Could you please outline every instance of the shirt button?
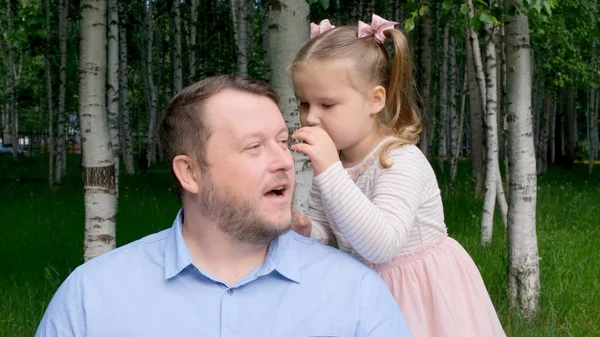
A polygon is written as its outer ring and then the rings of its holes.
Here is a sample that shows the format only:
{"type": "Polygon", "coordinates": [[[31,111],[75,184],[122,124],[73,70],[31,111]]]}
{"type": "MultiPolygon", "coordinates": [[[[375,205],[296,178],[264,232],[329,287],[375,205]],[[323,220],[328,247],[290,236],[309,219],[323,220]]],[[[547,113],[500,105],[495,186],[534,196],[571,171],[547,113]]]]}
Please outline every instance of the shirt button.
{"type": "Polygon", "coordinates": [[[230,295],[234,294],[233,293],[233,288],[232,290],[231,288],[227,290],[227,293],[230,295]]]}

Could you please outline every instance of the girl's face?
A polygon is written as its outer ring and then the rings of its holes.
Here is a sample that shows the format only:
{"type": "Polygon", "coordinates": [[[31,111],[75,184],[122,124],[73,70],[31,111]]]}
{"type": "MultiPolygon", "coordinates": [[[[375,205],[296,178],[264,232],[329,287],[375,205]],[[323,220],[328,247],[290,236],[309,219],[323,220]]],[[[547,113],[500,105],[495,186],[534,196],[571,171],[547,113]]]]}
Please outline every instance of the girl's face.
{"type": "Polygon", "coordinates": [[[376,133],[378,123],[377,113],[381,111],[385,105],[385,90],[380,86],[363,90],[357,90],[361,81],[352,74],[354,66],[352,60],[338,60],[334,61],[302,63],[297,66],[292,77],[296,97],[299,102],[300,120],[302,126],[309,126],[322,128],[329,134],[336,146],[347,157],[365,156],[369,152],[374,137],[380,137],[376,133]],[[365,154],[362,149],[368,147],[365,154]]]}

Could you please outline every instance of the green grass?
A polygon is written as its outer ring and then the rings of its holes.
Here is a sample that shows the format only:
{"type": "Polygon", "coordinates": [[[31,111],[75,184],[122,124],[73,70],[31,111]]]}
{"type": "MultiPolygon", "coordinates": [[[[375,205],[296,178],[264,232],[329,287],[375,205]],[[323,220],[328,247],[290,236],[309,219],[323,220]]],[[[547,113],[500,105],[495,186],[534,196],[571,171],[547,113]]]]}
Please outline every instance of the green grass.
{"type": "MultiPolygon", "coordinates": [[[[461,163],[459,179],[453,183],[439,175],[449,233],[465,247],[479,267],[507,334],[514,337],[561,336],[600,336],[600,222],[600,166],[595,176],[589,177],[586,165],[576,166],[572,172],[554,168],[539,179],[538,204],[538,239],[541,259],[541,314],[533,323],[527,323],[508,308],[506,293],[506,280],[507,260],[506,235],[497,217],[492,245],[483,249],[479,243],[479,229],[482,201],[472,197],[468,173],[470,163],[461,163]]],[[[32,336],[49,300],[60,283],[82,261],[83,225],[83,192],[80,180],[79,157],[71,157],[65,183],[54,191],[48,190],[46,174],[46,157],[24,158],[14,167],[6,155],[0,158],[0,271],[0,336],[32,336]]],[[[155,171],[121,178],[117,236],[119,246],[170,226],[178,206],[169,175],[164,167],[155,171]]]]}

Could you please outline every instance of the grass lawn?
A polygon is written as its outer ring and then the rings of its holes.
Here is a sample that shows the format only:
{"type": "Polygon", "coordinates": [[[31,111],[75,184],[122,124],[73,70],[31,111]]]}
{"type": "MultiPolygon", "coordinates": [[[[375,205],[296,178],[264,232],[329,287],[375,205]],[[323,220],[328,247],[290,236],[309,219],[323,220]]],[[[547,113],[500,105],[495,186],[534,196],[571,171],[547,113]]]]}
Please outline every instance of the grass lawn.
{"type": "MultiPolygon", "coordinates": [[[[445,213],[450,235],[458,240],[472,256],[480,269],[508,336],[600,336],[600,223],[600,166],[592,177],[587,174],[587,165],[577,165],[572,172],[554,168],[538,179],[538,239],[541,258],[541,316],[529,325],[509,309],[506,294],[507,255],[506,235],[497,217],[492,246],[484,248],[479,244],[482,201],[472,197],[468,174],[470,163],[462,162],[458,182],[451,183],[440,174],[439,179],[445,206],[445,213]]],[[[79,156],[69,157],[68,174],[65,183],[54,191],[47,188],[46,157],[24,158],[15,167],[8,156],[0,156],[0,271],[0,336],[32,336],[51,297],[64,278],[82,262],[83,226],[84,213],[79,156]]],[[[118,245],[122,245],[143,236],[169,227],[179,206],[172,185],[172,180],[166,168],[161,168],[131,177],[121,176],[117,234],[118,245]]]]}

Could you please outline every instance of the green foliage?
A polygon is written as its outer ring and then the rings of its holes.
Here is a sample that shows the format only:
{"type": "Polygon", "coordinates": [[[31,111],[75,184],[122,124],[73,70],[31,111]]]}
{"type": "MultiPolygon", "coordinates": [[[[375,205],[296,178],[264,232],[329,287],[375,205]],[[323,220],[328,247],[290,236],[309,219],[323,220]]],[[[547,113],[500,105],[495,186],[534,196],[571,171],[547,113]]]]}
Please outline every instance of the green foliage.
{"type": "Polygon", "coordinates": [[[557,87],[563,87],[571,84],[580,83],[584,85],[597,87],[600,76],[599,58],[598,51],[600,40],[600,27],[599,23],[600,9],[589,1],[583,0],[562,0],[553,7],[553,16],[536,13],[530,13],[531,27],[531,39],[536,58],[540,60],[546,82],[557,87]],[[596,41],[596,49],[594,49],[594,41],[596,41]]]}

